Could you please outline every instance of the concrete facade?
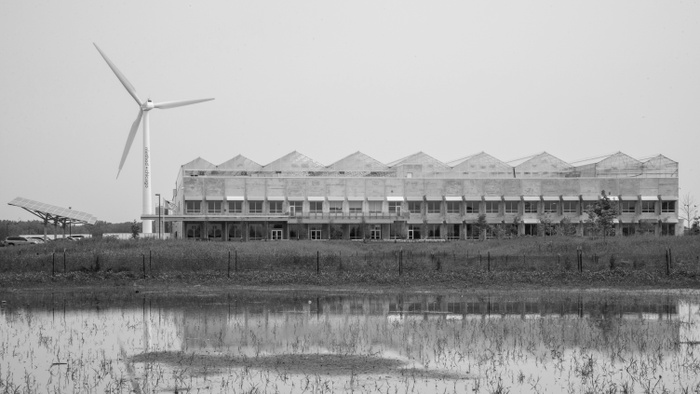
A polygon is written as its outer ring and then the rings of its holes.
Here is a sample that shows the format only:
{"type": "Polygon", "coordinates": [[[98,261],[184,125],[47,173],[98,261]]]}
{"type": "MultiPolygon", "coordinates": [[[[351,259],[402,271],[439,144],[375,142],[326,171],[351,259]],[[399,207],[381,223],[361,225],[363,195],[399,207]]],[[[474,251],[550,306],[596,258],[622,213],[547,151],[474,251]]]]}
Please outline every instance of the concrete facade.
{"type": "Polygon", "coordinates": [[[616,221],[615,233],[622,236],[649,232],[658,235],[680,234],[678,219],[678,164],[660,155],[641,161],[619,153],[587,162],[570,164],[546,153],[506,163],[482,152],[451,163],[443,163],[423,153],[418,153],[389,164],[383,164],[359,152],[328,166],[324,166],[297,152],[293,152],[263,167],[240,155],[218,166],[199,158],[181,167],[173,195],[173,205],[165,220],[172,222],[172,235],[178,238],[220,240],[291,239],[466,239],[479,237],[476,224],[482,214],[493,230],[488,236],[549,235],[560,232],[582,236],[586,231],[585,207],[598,199],[603,191],[619,204],[622,212],[616,221]]]}

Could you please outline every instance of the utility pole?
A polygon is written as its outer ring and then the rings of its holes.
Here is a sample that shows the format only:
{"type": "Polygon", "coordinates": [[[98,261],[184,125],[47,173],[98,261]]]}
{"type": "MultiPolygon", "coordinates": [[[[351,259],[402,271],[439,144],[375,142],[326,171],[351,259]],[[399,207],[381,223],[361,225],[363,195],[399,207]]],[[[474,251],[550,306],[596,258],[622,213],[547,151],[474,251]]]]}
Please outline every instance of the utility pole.
{"type": "Polygon", "coordinates": [[[161,239],[162,224],[161,217],[162,210],[161,201],[161,195],[158,193],[154,194],[158,197],[158,208],[157,206],[158,214],[158,238],[161,239]]]}

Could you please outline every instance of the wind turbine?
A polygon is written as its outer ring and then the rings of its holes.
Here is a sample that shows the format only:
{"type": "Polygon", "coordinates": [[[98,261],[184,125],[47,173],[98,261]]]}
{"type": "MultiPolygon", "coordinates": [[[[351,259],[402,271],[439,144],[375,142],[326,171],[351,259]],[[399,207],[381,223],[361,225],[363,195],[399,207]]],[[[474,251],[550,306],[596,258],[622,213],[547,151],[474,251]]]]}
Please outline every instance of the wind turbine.
{"type": "MultiPolygon", "coordinates": [[[[151,184],[151,161],[150,142],[149,111],[155,108],[160,109],[167,109],[194,104],[207,101],[214,100],[214,98],[162,102],[154,103],[150,98],[144,101],[139,98],[133,86],[98,46],[94,42],[93,44],[122,84],[137,103],[139,106],[139,111],[136,119],[132,125],[126,142],[119,166],[117,177],[118,178],[130,149],[139,126],[143,121],[143,178],[142,189],[143,191],[142,200],[143,215],[153,215],[151,184]]],[[[143,220],[142,233],[152,233],[152,220],[143,220]]]]}

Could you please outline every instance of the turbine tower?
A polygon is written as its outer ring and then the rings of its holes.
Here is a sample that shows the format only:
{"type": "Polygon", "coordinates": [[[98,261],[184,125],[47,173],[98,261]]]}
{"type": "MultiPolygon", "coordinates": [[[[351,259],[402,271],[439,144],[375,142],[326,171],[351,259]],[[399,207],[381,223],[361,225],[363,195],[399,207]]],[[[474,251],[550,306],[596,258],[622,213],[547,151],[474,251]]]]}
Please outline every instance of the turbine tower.
{"type": "MultiPolygon", "coordinates": [[[[150,98],[144,101],[139,98],[133,86],[94,42],[93,44],[130,95],[132,96],[139,106],[139,111],[136,119],[132,125],[126,142],[119,166],[117,177],[118,178],[130,149],[139,126],[143,121],[143,162],[142,203],[143,215],[153,215],[154,213],[152,202],[151,177],[151,157],[150,142],[149,111],[155,108],[160,109],[166,109],[189,105],[212,100],[215,98],[162,102],[154,103],[150,98]]],[[[152,220],[143,220],[142,232],[148,234],[152,233],[152,220]]]]}

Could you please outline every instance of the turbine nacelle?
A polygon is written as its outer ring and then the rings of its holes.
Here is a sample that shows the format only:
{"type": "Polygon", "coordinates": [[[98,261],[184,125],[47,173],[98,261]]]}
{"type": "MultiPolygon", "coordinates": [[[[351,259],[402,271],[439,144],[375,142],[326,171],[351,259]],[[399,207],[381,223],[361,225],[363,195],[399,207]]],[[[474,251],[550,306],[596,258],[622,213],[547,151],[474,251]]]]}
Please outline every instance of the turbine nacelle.
{"type": "Polygon", "coordinates": [[[155,108],[155,105],[151,99],[148,99],[146,102],[141,105],[141,109],[144,111],[148,111],[155,108]]]}

